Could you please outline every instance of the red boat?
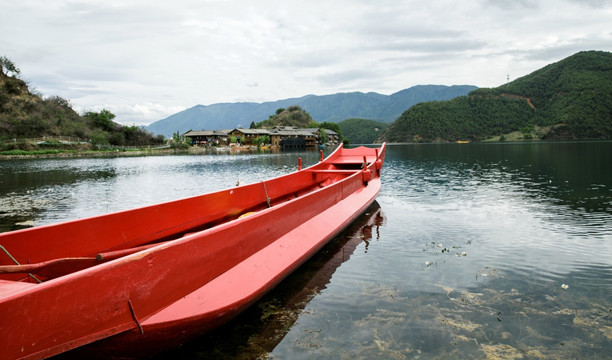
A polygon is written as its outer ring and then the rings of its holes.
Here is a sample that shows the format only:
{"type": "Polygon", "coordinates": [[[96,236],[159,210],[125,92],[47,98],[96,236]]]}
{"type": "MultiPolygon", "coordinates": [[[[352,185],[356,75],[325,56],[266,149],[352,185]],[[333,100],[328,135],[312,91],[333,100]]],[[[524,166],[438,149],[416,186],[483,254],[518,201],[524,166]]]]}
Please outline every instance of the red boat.
{"type": "Polygon", "coordinates": [[[0,234],[0,359],[35,359],[48,357],[103,339],[95,345],[112,354],[125,352],[138,356],[141,350],[149,352],[177,345],[229,320],[254,302],[315,253],[332,238],[353,221],[373,202],[381,187],[380,176],[385,154],[385,144],[378,148],[339,149],[315,165],[278,178],[185,199],[94,217],[0,234]]]}

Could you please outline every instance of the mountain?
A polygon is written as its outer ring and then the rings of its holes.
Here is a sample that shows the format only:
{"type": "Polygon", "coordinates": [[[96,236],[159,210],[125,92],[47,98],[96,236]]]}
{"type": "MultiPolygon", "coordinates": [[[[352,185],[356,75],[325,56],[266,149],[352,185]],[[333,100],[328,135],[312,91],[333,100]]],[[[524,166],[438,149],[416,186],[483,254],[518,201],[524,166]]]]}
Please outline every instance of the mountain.
{"type": "Polygon", "coordinates": [[[404,112],[376,141],[399,142],[482,140],[516,132],[522,133],[519,138],[528,139],[535,137],[543,139],[612,139],[612,53],[600,51],[587,51],[578,53],[497,88],[474,90],[467,95],[446,101],[420,103],[404,112]]]}
{"type": "Polygon", "coordinates": [[[337,122],[351,118],[363,118],[386,122],[391,122],[398,118],[405,110],[419,102],[435,100],[447,100],[458,96],[465,95],[477,87],[468,85],[445,86],[439,85],[419,85],[395,93],[391,95],[384,95],[372,92],[366,93],[358,92],[333,94],[320,96],[314,95],[308,95],[301,97],[261,103],[221,103],[209,105],[197,105],[151,124],[146,129],[153,133],[169,136],[177,131],[183,133],[189,130],[214,130],[241,127],[248,128],[251,122],[260,122],[272,115],[280,108],[287,108],[293,105],[297,105],[309,113],[316,122],[337,122]]]}

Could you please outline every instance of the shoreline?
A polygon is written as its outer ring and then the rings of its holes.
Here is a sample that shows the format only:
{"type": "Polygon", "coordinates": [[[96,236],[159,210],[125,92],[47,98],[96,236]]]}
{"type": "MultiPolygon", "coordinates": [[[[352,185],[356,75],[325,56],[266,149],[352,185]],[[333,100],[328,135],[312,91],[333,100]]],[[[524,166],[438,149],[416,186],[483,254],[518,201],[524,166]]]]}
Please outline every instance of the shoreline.
{"type": "Polygon", "coordinates": [[[92,150],[82,151],[78,150],[60,149],[53,151],[46,152],[38,150],[30,151],[25,151],[19,154],[4,154],[0,153],[0,160],[31,159],[77,158],[92,158],[115,157],[161,156],[176,155],[197,155],[222,154],[251,153],[261,151],[275,151],[271,149],[257,150],[259,149],[246,146],[241,147],[212,148],[198,147],[191,147],[187,149],[173,149],[169,148],[157,149],[127,150],[110,150],[98,151],[92,150]]]}
{"type": "MultiPolygon", "coordinates": [[[[195,147],[191,147],[187,149],[173,149],[169,148],[155,149],[102,151],[58,150],[48,153],[33,151],[23,151],[23,154],[4,154],[0,153],[0,161],[4,160],[35,159],[58,159],[81,158],[135,157],[144,156],[196,155],[236,154],[243,153],[267,153],[280,151],[280,149],[274,148],[269,148],[259,149],[247,146],[239,147],[223,147],[217,148],[195,147]]],[[[465,143],[451,142],[387,142],[387,145],[447,144],[467,145],[480,144],[517,144],[540,143],[585,142],[607,142],[612,140],[604,139],[576,139],[554,140],[531,139],[529,140],[509,140],[503,141],[488,139],[479,141],[470,141],[465,143]]],[[[377,145],[375,144],[354,144],[355,146],[362,145],[377,145]]]]}

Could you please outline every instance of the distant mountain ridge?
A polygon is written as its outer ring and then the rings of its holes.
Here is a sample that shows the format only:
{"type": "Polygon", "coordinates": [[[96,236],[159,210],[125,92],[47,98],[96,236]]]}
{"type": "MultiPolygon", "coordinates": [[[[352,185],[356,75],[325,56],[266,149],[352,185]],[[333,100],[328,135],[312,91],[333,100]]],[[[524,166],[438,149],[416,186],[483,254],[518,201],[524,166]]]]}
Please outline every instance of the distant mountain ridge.
{"type": "Polygon", "coordinates": [[[352,118],[359,118],[375,120],[389,123],[398,118],[405,110],[418,103],[426,101],[446,100],[465,95],[478,87],[470,85],[455,85],[451,86],[437,85],[419,85],[388,95],[384,95],[374,92],[364,93],[360,92],[340,93],[329,95],[308,95],[298,98],[292,98],[270,102],[258,103],[243,102],[235,103],[222,103],[207,105],[197,105],[151,124],[145,128],[152,133],[164,135],[168,137],[176,132],[183,133],[189,130],[214,130],[241,127],[248,128],[252,121],[256,123],[266,119],[280,108],[286,108],[293,105],[298,105],[312,116],[313,120],[319,122],[337,122],[352,118]]]}
{"type": "Polygon", "coordinates": [[[464,140],[504,139],[515,132],[521,133],[519,140],[541,139],[545,140],[612,139],[612,53],[603,51],[583,51],[546,66],[514,81],[495,88],[480,88],[460,97],[445,101],[421,103],[407,110],[378,138],[377,142],[438,142],[464,140]]]}

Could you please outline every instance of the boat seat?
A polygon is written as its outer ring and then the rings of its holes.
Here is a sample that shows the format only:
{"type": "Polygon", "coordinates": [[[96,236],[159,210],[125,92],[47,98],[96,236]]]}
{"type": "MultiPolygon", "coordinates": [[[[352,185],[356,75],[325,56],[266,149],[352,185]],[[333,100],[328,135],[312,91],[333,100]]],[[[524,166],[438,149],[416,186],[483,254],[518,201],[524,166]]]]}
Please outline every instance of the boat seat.
{"type": "Polygon", "coordinates": [[[16,281],[0,280],[0,298],[5,298],[12,295],[28,290],[32,287],[36,286],[36,284],[27,282],[16,281]]]}
{"type": "Polygon", "coordinates": [[[310,172],[315,173],[329,173],[340,174],[344,173],[349,174],[353,174],[361,169],[350,170],[338,169],[331,169],[329,170],[310,170],[310,172]]]}

